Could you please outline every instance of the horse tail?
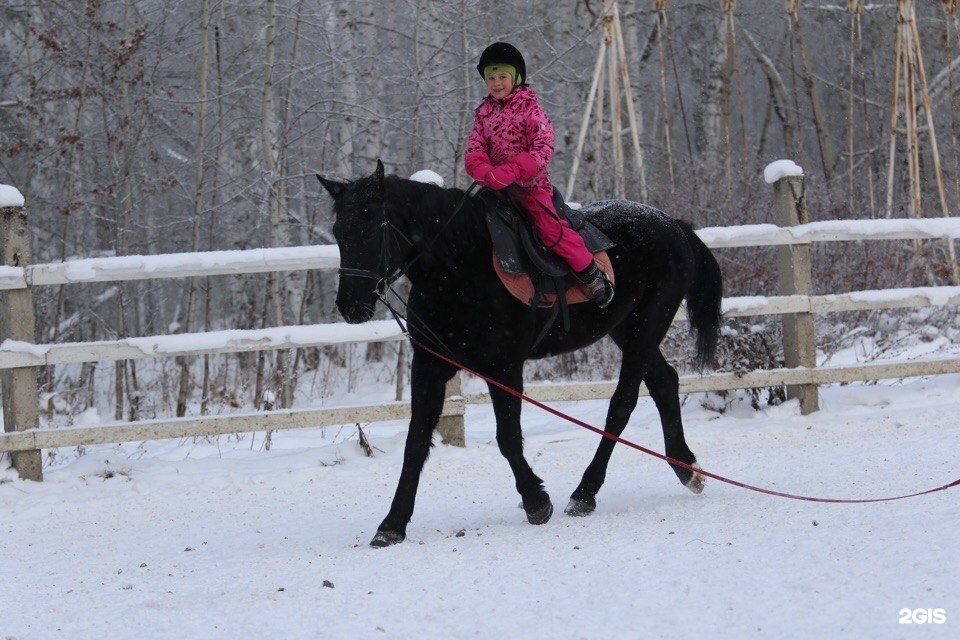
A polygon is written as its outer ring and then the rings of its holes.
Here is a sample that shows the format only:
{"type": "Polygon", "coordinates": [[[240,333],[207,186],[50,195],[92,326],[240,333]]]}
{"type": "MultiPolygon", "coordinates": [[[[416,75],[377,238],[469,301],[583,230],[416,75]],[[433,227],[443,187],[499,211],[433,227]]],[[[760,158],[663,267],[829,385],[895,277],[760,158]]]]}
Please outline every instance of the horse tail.
{"type": "Polygon", "coordinates": [[[697,332],[697,354],[695,362],[699,369],[713,364],[722,320],[721,306],[723,290],[722,274],[718,262],[710,250],[697,235],[690,224],[683,223],[683,227],[694,254],[695,262],[693,280],[686,297],[688,317],[692,328],[697,332]]]}

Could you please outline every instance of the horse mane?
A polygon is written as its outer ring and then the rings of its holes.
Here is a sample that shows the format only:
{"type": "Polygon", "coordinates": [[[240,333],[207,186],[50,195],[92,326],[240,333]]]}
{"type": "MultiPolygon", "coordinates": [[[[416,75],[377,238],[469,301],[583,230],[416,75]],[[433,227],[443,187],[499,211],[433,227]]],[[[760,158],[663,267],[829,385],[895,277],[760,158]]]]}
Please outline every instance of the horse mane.
{"type": "Polygon", "coordinates": [[[424,251],[419,261],[426,267],[456,267],[462,265],[464,260],[480,253],[486,256],[490,255],[492,247],[483,212],[485,204],[478,198],[473,196],[466,197],[463,189],[439,187],[433,184],[418,182],[396,176],[386,176],[384,184],[389,209],[405,222],[404,227],[418,237],[412,238],[424,251]]]}

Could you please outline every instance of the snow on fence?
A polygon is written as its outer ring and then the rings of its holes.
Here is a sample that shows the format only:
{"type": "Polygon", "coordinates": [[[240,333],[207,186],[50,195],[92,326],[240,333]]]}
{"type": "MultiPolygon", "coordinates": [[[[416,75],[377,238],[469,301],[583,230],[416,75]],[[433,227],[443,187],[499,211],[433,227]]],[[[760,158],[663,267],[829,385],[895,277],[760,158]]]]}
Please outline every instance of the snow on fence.
{"type": "MultiPolygon", "coordinates": [[[[170,278],[309,269],[336,269],[340,259],[335,245],[88,259],[52,264],[29,265],[29,229],[22,203],[0,203],[0,337],[0,361],[5,432],[0,435],[0,452],[9,452],[22,478],[42,479],[40,450],[46,448],[394,420],[409,418],[409,405],[403,402],[322,409],[269,411],[40,430],[35,367],[46,365],[312,347],[349,343],[405,340],[395,321],[376,321],[357,326],[340,323],[129,338],[122,340],[79,343],[32,344],[34,324],[30,287],[44,285],[170,278]]],[[[960,286],[878,290],[811,296],[809,244],[827,241],[953,239],[960,237],[960,218],[829,221],[803,224],[802,176],[785,176],[774,183],[776,224],[705,228],[697,232],[710,248],[778,246],[781,297],[736,297],[723,300],[725,317],[780,315],[783,319],[786,368],[681,377],[681,393],[786,385],[790,396],[799,398],[804,413],[818,409],[817,385],[960,372],[960,359],[952,358],[816,367],[813,313],[952,305],[960,305],[960,286]]],[[[612,382],[530,385],[526,393],[543,402],[610,397],[616,384],[612,382]]],[[[487,392],[461,396],[457,378],[450,385],[440,424],[446,442],[462,442],[465,404],[490,402],[487,392]]],[[[686,319],[682,308],[676,321],[686,319]]]]}

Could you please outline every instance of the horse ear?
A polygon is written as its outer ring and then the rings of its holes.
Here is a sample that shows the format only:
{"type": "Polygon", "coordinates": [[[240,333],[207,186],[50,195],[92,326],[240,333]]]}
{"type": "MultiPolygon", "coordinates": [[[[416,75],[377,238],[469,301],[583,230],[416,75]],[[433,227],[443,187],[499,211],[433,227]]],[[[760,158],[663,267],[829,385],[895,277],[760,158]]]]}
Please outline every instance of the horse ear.
{"type": "Polygon", "coordinates": [[[384,166],[379,158],[377,161],[377,167],[375,173],[376,178],[377,182],[381,189],[383,187],[385,171],[384,166]]]}
{"type": "Polygon", "coordinates": [[[320,182],[333,198],[337,199],[342,195],[346,188],[346,183],[330,180],[325,178],[319,174],[315,174],[320,182]]]}

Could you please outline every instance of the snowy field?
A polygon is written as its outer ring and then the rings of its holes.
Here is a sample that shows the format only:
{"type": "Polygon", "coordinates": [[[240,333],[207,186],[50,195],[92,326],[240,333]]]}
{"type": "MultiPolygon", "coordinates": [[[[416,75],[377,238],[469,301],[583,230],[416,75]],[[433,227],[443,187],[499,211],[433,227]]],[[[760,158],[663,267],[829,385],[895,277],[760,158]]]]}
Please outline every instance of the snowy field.
{"type": "MultiPolygon", "coordinates": [[[[403,424],[370,425],[374,456],[362,456],[354,428],[276,432],[272,451],[261,451],[262,434],[195,443],[176,441],[89,448],[84,456],[66,455],[41,484],[17,481],[12,471],[0,472],[0,550],[0,638],[671,638],[960,638],[960,550],[957,545],[960,504],[958,489],[904,501],[865,505],[830,505],[773,498],[712,481],[699,497],[684,490],[666,464],[619,446],[593,517],[569,518],[561,511],[595,448],[597,436],[531,407],[525,410],[526,454],[551,494],[557,511],[550,522],[538,527],[526,524],[507,464],[498,453],[489,406],[473,406],[467,413],[467,449],[436,445],[426,468],[406,543],[378,551],[367,544],[388,508],[402,460],[403,424]],[[902,624],[901,609],[944,609],[945,623],[902,624]]],[[[688,441],[705,469],[781,491],[845,498],[879,497],[928,489],[960,477],[960,375],[824,388],[821,413],[801,417],[795,402],[755,411],[743,402],[721,415],[705,410],[694,395],[683,405],[688,441]]],[[[624,437],[662,451],[659,426],[650,400],[643,398],[624,437]]],[[[558,405],[580,419],[602,426],[605,403],[595,401],[558,405]]]]}

